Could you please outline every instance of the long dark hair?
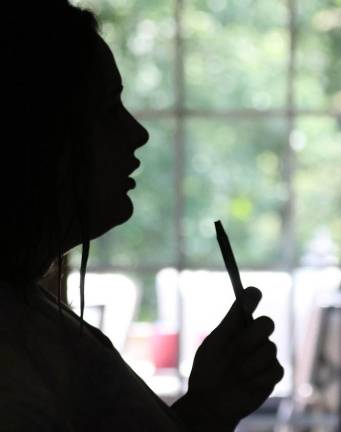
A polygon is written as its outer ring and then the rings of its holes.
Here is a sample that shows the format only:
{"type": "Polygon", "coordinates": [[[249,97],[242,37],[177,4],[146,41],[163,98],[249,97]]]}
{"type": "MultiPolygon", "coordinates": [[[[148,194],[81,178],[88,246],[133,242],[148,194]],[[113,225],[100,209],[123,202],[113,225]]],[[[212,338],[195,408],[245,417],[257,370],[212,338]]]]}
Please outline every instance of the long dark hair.
{"type": "Polygon", "coordinates": [[[3,106],[2,125],[2,139],[0,161],[0,188],[1,200],[0,223],[1,250],[0,265],[1,279],[9,283],[13,289],[25,290],[32,284],[36,283],[48,272],[57,260],[59,281],[58,304],[61,313],[61,270],[63,258],[60,222],[62,215],[61,201],[62,187],[61,168],[70,175],[76,214],[71,216],[78,219],[82,236],[82,256],[80,274],[81,318],[80,334],[83,329],[84,295],[84,284],[90,245],[88,230],[88,217],[86,204],[88,189],[90,158],[88,141],[91,110],[90,97],[91,91],[91,79],[94,69],[95,40],[98,30],[98,24],[95,15],[90,11],[73,6],[66,0],[40,1],[18,3],[5,1],[1,11],[7,15],[1,28],[3,49],[2,54],[2,82],[1,101],[3,106]]]}

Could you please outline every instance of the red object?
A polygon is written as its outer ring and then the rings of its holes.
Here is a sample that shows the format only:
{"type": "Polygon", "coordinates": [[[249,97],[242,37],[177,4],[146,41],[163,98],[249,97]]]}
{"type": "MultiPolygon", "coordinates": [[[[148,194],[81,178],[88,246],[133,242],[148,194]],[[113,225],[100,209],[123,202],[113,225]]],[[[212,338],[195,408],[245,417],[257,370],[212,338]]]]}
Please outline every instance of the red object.
{"type": "Polygon", "coordinates": [[[177,368],[178,356],[179,333],[175,331],[171,331],[164,329],[161,327],[155,326],[151,341],[151,350],[152,358],[154,365],[156,369],[171,368],[177,368]]]}

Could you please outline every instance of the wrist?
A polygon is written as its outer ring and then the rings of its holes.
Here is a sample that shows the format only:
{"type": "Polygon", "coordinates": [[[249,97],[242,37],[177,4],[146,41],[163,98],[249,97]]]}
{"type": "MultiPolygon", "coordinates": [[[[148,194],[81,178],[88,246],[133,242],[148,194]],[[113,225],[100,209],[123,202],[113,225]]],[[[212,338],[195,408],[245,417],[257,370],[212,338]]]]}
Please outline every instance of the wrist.
{"type": "Polygon", "coordinates": [[[233,432],[238,424],[240,420],[227,419],[228,415],[223,419],[212,411],[204,400],[197,398],[188,392],[172,405],[172,408],[181,419],[185,425],[189,432],[233,432]]]}

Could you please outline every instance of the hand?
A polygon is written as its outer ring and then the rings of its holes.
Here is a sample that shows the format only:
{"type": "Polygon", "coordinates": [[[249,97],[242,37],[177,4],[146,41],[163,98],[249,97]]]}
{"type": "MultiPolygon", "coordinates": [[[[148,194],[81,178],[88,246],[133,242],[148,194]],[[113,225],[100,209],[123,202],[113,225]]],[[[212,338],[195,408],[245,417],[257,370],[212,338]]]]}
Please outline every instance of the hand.
{"type": "MultiPolygon", "coordinates": [[[[268,339],[274,329],[274,323],[270,318],[262,316],[247,324],[246,325],[236,301],[220,324],[207,336],[197,350],[189,380],[186,398],[199,417],[203,413],[211,417],[214,424],[231,425],[233,429],[240,420],[254,411],[268,398],[277,383],[282,379],[284,372],[276,357],[277,351],[275,344],[268,339]]],[[[257,288],[249,287],[244,291],[243,308],[249,315],[254,311],[261,298],[261,293],[257,288]]]]}

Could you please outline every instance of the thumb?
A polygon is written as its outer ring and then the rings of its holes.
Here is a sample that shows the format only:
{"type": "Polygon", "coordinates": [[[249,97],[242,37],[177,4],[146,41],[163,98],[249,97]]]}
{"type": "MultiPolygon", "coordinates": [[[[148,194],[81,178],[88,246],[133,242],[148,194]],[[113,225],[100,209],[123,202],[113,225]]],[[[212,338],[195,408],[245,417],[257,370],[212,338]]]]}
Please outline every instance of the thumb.
{"type": "Polygon", "coordinates": [[[258,305],[262,297],[262,294],[260,290],[254,287],[249,287],[244,290],[243,295],[241,300],[242,304],[242,307],[246,314],[249,315],[253,313],[258,305]]]}
{"type": "Polygon", "coordinates": [[[241,306],[244,310],[247,316],[253,313],[262,297],[262,294],[260,290],[254,287],[249,287],[244,290],[242,295],[241,304],[235,300],[232,306],[226,315],[217,327],[213,331],[217,337],[225,340],[234,336],[238,332],[245,327],[245,322],[243,314],[241,312],[241,306]]]}

